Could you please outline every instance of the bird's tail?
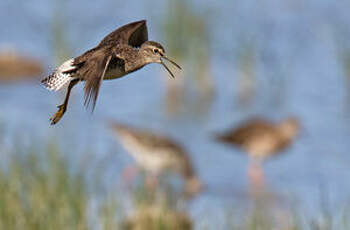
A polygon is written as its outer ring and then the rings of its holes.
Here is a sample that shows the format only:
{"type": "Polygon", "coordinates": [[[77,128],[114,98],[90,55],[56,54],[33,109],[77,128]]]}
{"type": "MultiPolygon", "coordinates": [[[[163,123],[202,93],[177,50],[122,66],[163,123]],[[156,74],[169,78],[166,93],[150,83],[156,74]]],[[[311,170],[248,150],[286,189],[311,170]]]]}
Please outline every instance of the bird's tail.
{"type": "Polygon", "coordinates": [[[63,86],[75,78],[71,75],[77,67],[73,65],[74,61],[73,57],[72,59],[69,60],[65,62],[59,67],[50,75],[41,81],[45,88],[52,91],[56,91],[60,90],[63,86]]]}

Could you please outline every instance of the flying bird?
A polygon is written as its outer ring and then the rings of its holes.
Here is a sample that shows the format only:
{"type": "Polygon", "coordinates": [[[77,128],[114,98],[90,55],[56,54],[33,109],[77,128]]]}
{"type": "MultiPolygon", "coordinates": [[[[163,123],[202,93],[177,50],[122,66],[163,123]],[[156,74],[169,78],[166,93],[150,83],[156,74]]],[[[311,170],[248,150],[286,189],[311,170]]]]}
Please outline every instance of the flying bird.
{"type": "Polygon", "coordinates": [[[148,41],[148,32],[145,19],[122,26],[108,35],[96,46],[78,57],[67,60],[50,75],[46,78],[42,80],[42,83],[48,90],[55,91],[61,90],[65,85],[69,85],[67,91],[63,104],[59,105],[58,110],[50,119],[52,125],[56,124],[63,116],[66,111],[71,91],[76,84],[81,81],[85,81],[84,92],[85,101],[84,104],[87,107],[91,106],[92,110],[94,110],[102,81],[119,78],[140,69],[146,65],[152,63],[158,63],[163,65],[174,79],[173,74],[165,64],[164,60],[168,61],[181,70],[180,66],[166,56],[164,47],[156,41],[148,41]]]}

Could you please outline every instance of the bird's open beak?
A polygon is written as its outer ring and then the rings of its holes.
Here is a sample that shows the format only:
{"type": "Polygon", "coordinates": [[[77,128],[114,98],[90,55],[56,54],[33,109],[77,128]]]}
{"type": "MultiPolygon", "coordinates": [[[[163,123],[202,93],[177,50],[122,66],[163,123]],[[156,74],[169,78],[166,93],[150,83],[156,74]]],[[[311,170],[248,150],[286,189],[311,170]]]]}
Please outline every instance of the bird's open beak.
{"type": "Polygon", "coordinates": [[[167,60],[168,61],[174,65],[181,70],[182,68],[176,63],[167,57],[166,56],[162,56],[160,60],[161,60],[161,63],[166,69],[170,74],[172,77],[173,78],[175,78],[174,74],[170,71],[170,70],[165,64],[163,61],[163,59],[167,60]]]}

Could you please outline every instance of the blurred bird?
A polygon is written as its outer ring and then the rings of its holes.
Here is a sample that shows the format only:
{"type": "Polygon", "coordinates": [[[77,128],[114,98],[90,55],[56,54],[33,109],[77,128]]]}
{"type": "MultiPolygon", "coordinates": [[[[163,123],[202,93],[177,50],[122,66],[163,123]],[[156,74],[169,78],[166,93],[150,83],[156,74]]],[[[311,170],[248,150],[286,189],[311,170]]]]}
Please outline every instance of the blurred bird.
{"type": "Polygon", "coordinates": [[[266,158],[279,154],[290,145],[299,132],[300,128],[300,122],[295,118],[288,118],[278,123],[273,123],[269,121],[261,119],[253,119],[246,122],[234,129],[230,130],[223,134],[218,135],[217,138],[221,142],[233,145],[244,150],[249,155],[252,160],[248,170],[248,173],[254,184],[262,184],[263,176],[261,165],[266,158]]]}
{"type": "Polygon", "coordinates": [[[185,178],[185,191],[187,195],[193,195],[199,192],[201,188],[201,184],[199,179],[196,175],[189,158],[183,147],[166,137],[154,134],[148,131],[138,129],[121,124],[113,123],[112,126],[120,141],[123,146],[135,160],[138,165],[155,177],[159,176],[163,171],[168,170],[174,171],[179,173],[185,178]]]}
{"type": "Polygon", "coordinates": [[[0,83],[7,83],[16,81],[25,80],[31,78],[38,78],[42,74],[43,70],[43,66],[41,62],[32,57],[22,55],[14,51],[8,50],[10,51],[6,51],[0,52],[0,83]]]}
{"type": "Polygon", "coordinates": [[[91,105],[93,111],[95,106],[102,80],[106,80],[120,78],[143,67],[148,64],[153,63],[158,63],[163,65],[173,78],[173,74],[163,61],[166,60],[170,62],[180,69],[181,67],[165,55],[165,50],[159,43],[152,41],[148,41],[148,33],[145,19],[125,25],[106,36],[96,47],[75,58],[70,59],[57,68],[50,76],[42,80],[42,84],[48,89],[52,91],[60,90],[64,86],[69,83],[64,103],[58,106],[59,109],[50,120],[52,125],[56,124],[62,117],[66,110],[71,90],[80,81],[85,81],[84,91],[85,93],[85,107],[91,105]]]}

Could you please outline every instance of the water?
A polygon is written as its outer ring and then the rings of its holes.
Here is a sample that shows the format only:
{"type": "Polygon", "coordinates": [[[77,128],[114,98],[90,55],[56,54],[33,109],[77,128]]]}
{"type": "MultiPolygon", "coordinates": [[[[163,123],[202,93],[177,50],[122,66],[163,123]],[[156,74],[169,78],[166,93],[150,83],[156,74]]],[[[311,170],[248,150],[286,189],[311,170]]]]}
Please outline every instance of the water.
{"type": "MultiPolygon", "coordinates": [[[[338,40],[350,35],[345,29],[350,23],[348,12],[349,4],[345,1],[291,1],[248,1],[220,2],[207,0],[195,2],[198,11],[209,11],[212,44],[211,51],[212,72],[216,93],[211,109],[206,113],[186,113],[177,118],[169,118],[164,114],[166,71],[157,65],[150,65],[124,78],[103,83],[93,116],[83,108],[82,86],[76,87],[67,113],[58,125],[51,127],[48,120],[63,99],[63,94],[47,92],[37,82],[17,85],[5,85],[0,87],[1,118],[13,133],[19,130],[23,136],[43,138],[62,138],[63,147],[72,152],[77,159],[83,156],[85,149],[92,148],[100,159],[109,159],[108,164],[112,166],[113,172],[109,178],[111,182],[131,160],[114,140],[105,123],[106,119],[113,119],[135,125],[160,131],[174,137],[187,147],[200,176],[209,187],[209,191],[201,196],[192,206],[194,215],[198,215],[208,207],[236,201],[247,191],[248,184],[246,174],[247,158],[236,150],[218,144],[209,139],[211,135],[254,115],[261,115],[278,119],[291,114],[298,116],[301,120],[303,128],[301,136],[285,155],[269,161],[265,167],[270,188],[278,194],[295,196],[306,209],[312,213],[317,212],[320,202],[320,192],[326,189],[337,208],[348,199],[350,184],[346,178],[350,177],[349,132],[349,115],[346,109],[347,81],[337,57],[338,40]],[[237,61],[234,54],[240,46],[240,36],[256,45],[257,55],[257,98],[250,107],[242,108],[237,101],[237,61]],[[273,79],[280,79],[281,85],[273,85],[273,79]]],[[[153,7],[148,3],[112,1],[87,2],[83,1],[65,2],[56,8],[54,1],[24,1],[1,0],[0,5],[0,44],[5,47],[10,46],[25,53],[32,54],[47,64],[48,73],[56,66],[53,47],[52,22],[54,14],[61,18],[74,56],[97,44],[101,38],[116,27],[134,20],[148,18],[149,37],[167,44],[160,35],[160,21],[164,14],[164,4],[160,1],[153,7]]]]}

